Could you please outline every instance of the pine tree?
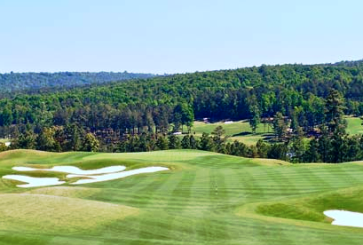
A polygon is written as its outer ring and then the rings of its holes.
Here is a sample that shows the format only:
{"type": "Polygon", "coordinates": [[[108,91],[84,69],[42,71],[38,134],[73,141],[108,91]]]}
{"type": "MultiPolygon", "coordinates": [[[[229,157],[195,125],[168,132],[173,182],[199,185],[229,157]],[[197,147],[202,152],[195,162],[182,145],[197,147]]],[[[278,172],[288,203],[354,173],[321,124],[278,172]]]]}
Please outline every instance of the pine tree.
{"type": "Polygon", "coordinates": [[[169,143],[169,149],[179,149],[181,148],[181,144],[180,140],[177,136],[173,135],[171,135],[168,137],[169,143]]]}
{"type": "Polygon", "coordinates": [[[165,150],[170,149],[168,148],[169,144],[169,143],[166,137],[162,135],[159,135],[156,141],[156,145],[159,150],[165,150]]]}
{"type": "Polygon", "coordinates": [[[200,140],[200,146],[199,146],[201,150],[208,151],[214,151],[214,144],[213,140],[209,135],[208,133],[204,133],[204,131],[200,140]]]}
{"type": "Polygon", "coordinates": [[[225,131],[222,126],[219,126],[215,128],[212,133],[213,137],[213,141],[217,151],[219,152],[220,148],[221,148],[223,143],[226,141],[226,137],[223,137],[223,136],[225,133],[225,131]]]}
{"type": "Polygon", "coordinates": [[[328,131],[329,130],[324,127],[321,127],[321,130],[322,134],[319,138],[318,141],[318,152],[321,158],[322,162],[331,162],[331,141],[330,136],[328,131]]]}
{"type": "Polygon", "coordinates": [[[85,151],[96,152],[98,150],[99,146],[99,142],[95,136],[91,133],[87,133],[84,140],[83,145],[84,145],[84,149],[85,151]]]}
{"type": "Polygon", "coordinates": [[[190,137],[189,135],[185,135],[182,140],[181,143],[182,148],[185,149],[190,149],[191,147],[190,141],[190,137]]]}
{"type": "Polygon", "coordinates": [[[54,151],[55,143],[54,134],[55,136],[55,130],[52,128],[43,128],[38,136],[36,141],[36,145],[38,150],[49,151],[54,151]]]}
{"type": "Polygon", "coordinates": [[[320,162],[321,160],[319,152],[319,145],[318,140],[314,138],[309,143],[308,149],[305,153],[303,157],[303,161],[308,162],[320,162]]]}
{"type": "Polygon", "coordinates": [[[287,126],[285,122],[284,117],[281,112],[277,112],[274,118],[273,124],[273,128],[278,139],[280,140],[284,138],[286,134],[287,126]]]}
{"type": "Polygon", "coordinates": [[[191,135],[190,138],[190,145],[191,149],[198,149],[199,145],[199,141],[195,139],[193,135],[191,135]]]}
{"type": "Polygon", "coordinates": [[[261,115],[260,111],[257,105],[255,105],[250,108],[251,118],[249,119],[249,123],[253,134],[255,134],[258,126],[260,122],[261,118],[260,120],[261,115]]]}
{"type": "Polygon", "coordinates": [[[345,133],[346,123],[345,123],[343,118],[344,114],[343,109],[344,109],[343,104],[343,99],[339,92],[333,89],[331,89],[325,103],[325,113],[326,117],[325,120],[327,124],[330,133],[338,132],[339,130],[339,133],[345,133]]]}
{"type": "Polygon", "coordinates": [[[303,156],[305,152],[305,148],[303,131],[301,127],[298,127],[290,142],[291,144],[290,150],[293,155],[292,157],[292,161],[296,163],[304,161],[303,160],[303,156]]]}
{"type": "Polygon", "coordinates": [[[262,141],[264,140],[260,139],[259,139],[257,143],[256,142],[257,153],[260,158],[267,158],[267,154],[269,149],[269,145],[262,141]]]}
{"type": "Polygon", "coordinates": [[[25,149],[35,149],[35,137],[34,133],[30,130],[27,130],[25,133],[20,135],[16,143],[16,145],[18,148],[25,149]]]}

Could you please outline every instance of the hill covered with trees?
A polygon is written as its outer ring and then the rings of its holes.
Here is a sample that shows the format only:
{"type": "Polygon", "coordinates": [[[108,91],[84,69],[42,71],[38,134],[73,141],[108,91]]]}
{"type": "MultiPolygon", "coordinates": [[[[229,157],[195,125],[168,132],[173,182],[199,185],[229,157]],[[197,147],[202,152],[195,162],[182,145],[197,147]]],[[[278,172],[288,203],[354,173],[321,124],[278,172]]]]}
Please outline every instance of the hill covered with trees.
{"type": "Polygon", "coordinates": [[[94,84],[99,84],[117,80],[138,79],[149,78],[155,76],[151,74],[143,74],[123,72],[122,73],[118,72],[117,73],[111,72],[68,72],[46,73],[45,72],[39,73],[12,73],[0,74],[0,94],[8,93],[16,91],[36,91],[40,89],[59,88],[69,88],[79,86],[94,84]]]}
{"type": "MultiPolygon", "coordinates": [[[[271,123],[275,131],[277,144],[268,147],[263,142],[259,142],[259,147],[266,147],[264,152],[245,146],[243,152],[234,155],[260,156],[285,159],[287,154],[300,161],[313,161],[340,162],[349,159],[343,156],[336,158],[332,156],[332,148],[335,152],[344,143],[354,145],[357,151],[362,148],[359,144],[361,139],[356,137],[353,143],[345,133],[343,115],[363,116],[363,61],[355,61],[332,64],[310,65],[285,65],[252,67],[248,68],[183,74],[96,85],[35,94],[19,94],[14,97],[0,100],[0,134],[13,136],[18,139],[27,135],[34,139],[43,134],[45,129],[54,128],[50,134],[52,139],[61,138],[69,142],[73,131],[82,132],[79,142],[91,133],[100,141],[103,151],[142,151],[182,147],[178,137],[173,137],[164,142],[156,143],[160,135],[185,129],[189,132],[195,118],[209,118],[213,120],[229,119],[234,120],[249,119],[252,130],[261,122],[271,123]],[[133,147],[125,146],[125,142],[135,142],[142,137],[153,146],[133,147]],[[330,147],[329,152],[320,152],[307,158],[306,154],[319,147],[325,149],[330,147]],[[311,145],[301,143],[304,137],[315,137],[311,145]],[[267,147],[275,151],[267,154],[267,147]]],[[[227,153],[228,146],[221,141],[221,135],[214,139],[206,135],[200,139],[198,148],[227,153]]],[[[37,148],[45,150],[62,151],[76,148],[68,146],[63,148],[61,143],[56,148],[54,144],[47,148],[37,148]]],[[[360,155],[352,152],[353,159],[350,155],[349,160],[359,159],[360,155]]],[[[192,142],[185,140],[184,146],[188,147],[192,142]]]]}

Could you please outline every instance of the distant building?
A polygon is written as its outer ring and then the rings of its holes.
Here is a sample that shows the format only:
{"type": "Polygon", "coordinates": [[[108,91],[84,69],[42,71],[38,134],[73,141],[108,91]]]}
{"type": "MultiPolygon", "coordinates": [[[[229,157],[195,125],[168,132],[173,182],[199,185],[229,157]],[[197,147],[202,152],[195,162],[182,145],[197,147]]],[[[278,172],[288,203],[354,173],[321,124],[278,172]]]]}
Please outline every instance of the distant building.
{"type": "Polygon", "coordinates": [[[203,122],[205,123],[209,123],[209,119],[211,118],[203,118],[203,122]]]}

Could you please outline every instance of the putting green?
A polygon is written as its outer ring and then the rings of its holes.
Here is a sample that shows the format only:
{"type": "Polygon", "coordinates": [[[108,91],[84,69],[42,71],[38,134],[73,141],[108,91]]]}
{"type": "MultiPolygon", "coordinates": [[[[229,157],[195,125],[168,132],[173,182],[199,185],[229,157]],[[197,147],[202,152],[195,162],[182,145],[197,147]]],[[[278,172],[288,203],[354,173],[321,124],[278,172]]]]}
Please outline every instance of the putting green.
{"type": "MultiPolygon", "coordinates": [[[[246,244],[255,245],[286,244],[361,244],[363,237],[363,229],[330,225],[331,220],[323,215],[323,211],[329,209],[343,209],[359,212],[363,212],[363,167],[362,163],[328,164],[305,164],[293,165],[280,161],[260,159],[249,159],[201,151],[179,150],[125,154],[85,153],[49,153],[23,150],[0,153],[0,175],[14,174],[13,166],[21,166],[49,168],[55,166],[75,166],[85,169],[93,169],[117,165],[127,166],[127,170],[151,166],[167,166],[171,171],[151,173],[132,176],[122,179],[84,185],[80,187],[69,185],[54,187],[21,189],[16,187],[15,181],[0,179],[0,244],[177,244],[246,244]]],[[[64,177],[63,173],[36,173],[48,176],[64,177]]]]}

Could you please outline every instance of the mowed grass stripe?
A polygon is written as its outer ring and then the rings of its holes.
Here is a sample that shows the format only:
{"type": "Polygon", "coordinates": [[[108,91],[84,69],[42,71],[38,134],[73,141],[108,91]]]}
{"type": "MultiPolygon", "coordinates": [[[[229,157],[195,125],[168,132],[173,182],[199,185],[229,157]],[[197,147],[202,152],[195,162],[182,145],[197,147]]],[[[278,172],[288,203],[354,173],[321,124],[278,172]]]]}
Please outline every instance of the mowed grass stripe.
{"type": "MultiPolygon", "coordinates": [[[[263,169],[266,173],[269,178],[274,182],[273,186],[275,187],[274,190],[274,194],[277,187],[280,191],[281,192],[277,195],[279,196],[287,196],[294,195],[298,194],[299,190],[296,188],[294,183],[290,181],[288,175],[287,168],[280,168],[264,167],[263,169]],[[282,173],[281,169],[285,171],[282,173]]],[[[267,193],[269,191],[268,187],[267,189],[267,193]]]]}
{"type": "Polygon", "coordinates": [[[333,189],[331,190],[335,190],[339,188],[344,188],[354,185],[348,177],[347,174],[341,171],[340,166],[336,165],[328,165],[327,168],[318,167],[317,169],[314,169],[314,174],[319,178],[325,182],[322,183],[326,183],[333,189]]]}
{"type": "MultiPolygon", "coordinates": [[[[160,201],[158,198],[158,191],[165,191],[162,194],[165,198],[163,202],[168,202],[173,195],[172,194],[176,187],[170,186],[170,182],[176,183],[180,183],[184,174],[182,173],[174,173],[172,174],[163,175],[163,181],[153,182],[141,189],[133,198],[129,199],[133,201],[132,202],[142,206],[145,210],[143,216],[139,219],[135,221],[133,225],[138,232],[136,237],[134,241],[130,241],[129,244],[140,244],[140,240],[149,240],[157,238],[157,240],[168,239],[163,232],[165,230],[169,227],[170,223],[173,218],[174,217],[161,211],[157,212],[160,217],[156,220],[152,218],[150,220],[149,214],[155,214],[153,208],[160,201]],[[147,198],[147,201],[139,202],[140,194],[146,198],[147,198]]],[[[167,205],[163,204],[164,208],[167,205]]]]}
{"type": "Polygon", "coordinates": [[[195,171],[185,171],[183,177],[177,186],[172,193],[171,200],[168,205],[167,209],[174,212],[173,217],[170,221],[170,229],[168,235],[172,237],[178,237],[179,241],[186,242],[190,242],[195,240],[195,232],[193,224],[194,217],[189,215],[189,204],[192,202],[191,197],[192,190],[197,175],[195,171]],[[172,200],[174,196],[182,197],[182,199],[178,206],[175,206],[175,202],[172,200]]]}
{"type": "Polygon", "coordinates": [[[245,188],[247,183],[241,180],[239,175],[239,171],[234,170],[230,169],[227,169],[223,171],[225,175],[226,176],[225,181],[227,188],[229,198],[229,202],[230,208],[234,208],[237,205],[241,205],[247,202],[247,198],[248,198],[244,188],[244,186],[245,188]]]}
{"type": "Polygon", "coordinates": [[[189,185],[188,201],[185,205],[185,209],[177,212],[177,217],[173,221],[173,232],[169,235],[181,237],[181,241],[186,243],[190,243],[199,239],[197,231],[198,227],[199,220],[203,217],[203,213],[207,211],[210,203],[205,200],[207,194],[208,187],[205,181],[199,182],[195,180],[204,180],[209,178],[208,171],[197,170],[192,178],[189,178],[189,185]],[[183,230],[184,235],[176,234],[183,230]],[[184,225],[183,222],[188,222],[184,225]],[[204,200],[202,203],[201,200],[204,200]]]}
{"type": "Polygon", "coordinates": [[[93,198],[91,199],[105,201],[116,203],[121,203],[129,206],[140,207],[150,200],[150,192],[142,191],[151,187],[156,188],[156,186],[163,184],[163,181],[156,181],[154,176],[143,175],[145,176],[133,176],[128,178],[136,178],[132,180],[137,183],[130,189],[124,188],[122,184],[123,179],[113,181],[115,182],[119,182],[116,189],[113,184],[111,188],[102,188],[105,190],[99,193],[91,197],[93,198]]]}
{"type": "Polygon", "coordinates": [[[349,168],[341,168],[341,171],[345,173],[347,176],[347,178],[352,185],[357,186],[362,185],[363,183],[363,175],[361,171],[363,170],[362,166],[355,166],[353,165],[349,168]]]}
{"type": "MultiPolygon", "coordinates": [[[[229,186],[226,185],[226,183],[225,179],[227,178],[231,178],[232,177],[228,174],[230,173],[224,169],[222,170],[212,170],[215,177],[216,184],[217,186],[217,190],[216,209],[214,210],[216,214],[223,215],[226,213],[228,213],[232,210],[231,205],[229,198],[230,198],[229,191],[229,186]]],[[[218,230],[218,236],[223,237],[223,240],[228,240],[230,239],[229,234],[229,230],[225,220],[217,222],[217,217],[213,223],[219,223],[220,228],[218,230]]]]}
{"type": "Polygon", "coordinates": [[[310,171],[310,169],[303,166],[290,166],[292,167],[287,167],[290,171],[294,171],[288,175],[286,175],[288,178],[293,179],[296,187],[299,188],[301,194],[303,195],[322,191],[329,190],[333,187],[328,184],[321,178],[317,176],[314,172],[310,171]]]}
{"type": "Polygon", "coordinates": [[[219,213],[224,213],[230,211],[229,188],[230,187],[226,185],[225,180],[227,178],[231,178],[231,176],[229,176],[229,172],[225,170],[216,170],[214,169],[210,171],[212,171],[216,185],[216,193],[215,198],[216,196],[215,203],[215,211],[219,213]]]}
{"type": "Polygon", "coordinates": [[[174,180],[177,184],[172,188],[168,188],[168,195],[165,196],[169,198],[168,203],[164,208],[167,212],[161,213],[159,211],[160,219],[156,220],[147,218],[140,221],[140,232],[138,237],[142,239],[148,239],[151,235],[154,237],[158,237],[158,239],[169,239],[173,237],[178,236],[180,242],[181,237],[180,232],[180,223],[184,224],[184,230],[186,223],[185,218],[181,216],[182,212],[185,207],[181,204],[187,204],[188,199],[190,195],[189,193],[188,186],[190,187],[194,181],[195,177],[195,172],[184,172],[179,174],[178,175],[178,179],[174,178],[174,180]],[[179,203],[175,203],[174,196],[182,197],[182,201],[179,203]],[[179,220],[182,219],[182,222],[179,220]]]}
{"type": "Polygon", "coordinates": [[[237,170],[238,176],[236,176],[243,185],[244,190],[245,194],[244,195],[248,200],[252,202],[257,201],[264,199],[264,190],[261,185],[263,183],[259,181],[259,180],[255,178],[255,174],[256,170],[255,168],[243,168],[245,169],[237,170]]]}
{"type": "Polygon", "coordinates": [[[224,207],[227,201],[223,202],[219,197],[224,197],[228,199],[227,193],[224,189],[226,188],[224,181],[224,176],[220,171],[218,174],[218,170],[213,168],[214,169],[209,169],[209,197],[210,201],[213,205],[209,208],[208,212],[204,212],[202,217],[199,218],[198,227],[197,232],[198,240],[203,240],[209,243],[214,242],[220,242],[220,240],[228,240],[228,232],[224,222],[220,220],[216,220],[216,213],[218,213],[218,208],[224,207]]]}
{"type": "Polygon", "coordinates": [[[200,230],[206,226],[206,221],[204,217],[211,212],[210,211],[211,206],[209,197],[210,195],[210,171],[206,171],[201,169],[197,171],[196,180],[200,180],[196,184],[191,190],[191,199],[195,201],[195,200],[199,200],[202,198],[207,201],[199,206],[195,206],[193,209],[189,209],[189,214],[195,217],[190,225],[193,230],[193,236],[195,240],[201,243],[205,243],[205,238],[204,234],[201,234],[200,230]]]}
{"type": "Polygon", "coordinates": [[[190,199],[189,201],[191,194],[191,189],[195,180],[196,176],[196,172],[194,171],[184,171],[182,174],[182,178],[170,194],[170,198],[168,204],[166,208],[167,211],[176,212],[174,211],[181,212],[188,206],[190,199]]]}
{"type": "Polygon", "coordinates": [[[331,184],[325,181],[325,180],[322,176],[321,178],[321,173],[318,172],[320,171],[314,171],[316,170],[308,166],[301,166],[303,167],[298,167],[296,168],[299,173],[301,172],[305,178],[305,183],[309,183],[310,186],[314,186],[313,189],[314,189],[318,192],[323,191],[328,191],[333,190],[333,188],[331,184]]]}
{"type": "MultiPolygon", "coordinates": [[[[144,207],[145,209],[150,210],[160,210],[165,211],[165,210],[170,203],[172,201],[173,201],[177,204],[179,204],[183,200],[179,200],[173,196],[173,193],[182,179],[183,177],[183,173],[178,172],[180,173],[172,173],[172,176],[170,176],[164,180],[164,184],[162,185],[157,189],[153,192],[153,198],[150,198],[148,205],[144,207]]],[[[145,196],[148,193],[144,193],[145,196]]]]}

